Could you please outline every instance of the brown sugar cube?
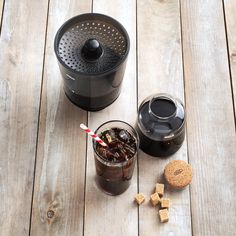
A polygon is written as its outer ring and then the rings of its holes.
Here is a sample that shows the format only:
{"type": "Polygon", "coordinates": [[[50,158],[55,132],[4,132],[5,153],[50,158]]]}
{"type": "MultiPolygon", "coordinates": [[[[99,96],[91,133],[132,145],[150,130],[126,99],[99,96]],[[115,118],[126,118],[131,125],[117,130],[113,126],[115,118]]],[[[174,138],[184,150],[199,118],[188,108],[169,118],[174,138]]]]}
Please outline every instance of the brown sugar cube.
{"type": "Polygon", "coordinates": [[[156,190],[154,191],[160,195],[158,196],[163,196],[164,192],[164,184],[157,183],[156,186],[156,190]]]}
{"type": "Polygon", "coordinates": [[[166,198],[162,198],[161,201],[161,207],[164,208],[169,208],[171,203],[170,200],[171,199],[166,198]]]}
{"type": "Polygon", "coordinates": [[[137,195],[136,193],[135,200],[139,205],[143,203],[145,200],[145,198],[143,194],[142,193],[138,193],[137,195]]]}
{"type": "Polygon", "coordinates": [[[159,215],[161,223],[168,222],[169,220],[169,213],[167,209],[161,209],[163,210],[159,210],[159,215]]]}
{"type": "Polygon", "coordinates": [[[156,206],[160,201],[161,200],[158,194],[158,193],[155,192],[155,193],[151,195],[150,200],[152,202],[153,206],[156,206]]]}

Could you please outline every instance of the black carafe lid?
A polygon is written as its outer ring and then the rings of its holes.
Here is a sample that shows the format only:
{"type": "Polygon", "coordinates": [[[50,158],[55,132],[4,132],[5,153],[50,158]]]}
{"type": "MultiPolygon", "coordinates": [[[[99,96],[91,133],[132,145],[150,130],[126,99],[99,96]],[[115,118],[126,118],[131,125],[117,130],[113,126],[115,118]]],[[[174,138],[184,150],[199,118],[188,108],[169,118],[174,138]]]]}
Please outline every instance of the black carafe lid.
{"type": "Polygon", "coordinates": [[[65,22],[58,31],[56,36],[54,45],[56,54],[58,59],[62,65],[76,73],[80,73],[84,74],[93,75],[101,74],[113,71],[125,60],[128,54],[130,45],[128,34],[122,25],[114,19],[105,15],[94,13],[87,13],[72,18],[65,22]]]}

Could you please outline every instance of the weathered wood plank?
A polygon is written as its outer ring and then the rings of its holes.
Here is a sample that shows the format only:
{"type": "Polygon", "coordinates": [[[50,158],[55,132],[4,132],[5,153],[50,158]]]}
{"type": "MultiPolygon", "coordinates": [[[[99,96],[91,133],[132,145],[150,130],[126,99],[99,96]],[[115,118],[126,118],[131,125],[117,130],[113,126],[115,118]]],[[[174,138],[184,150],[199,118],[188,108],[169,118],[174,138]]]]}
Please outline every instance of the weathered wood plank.
{"type": "Polygon", "coordinates": [[[69,18],[75,15],[91,11],[91,1],[86,0],[82,1],[52,0],[50,4],[47,36],[47,40],[44,70],[43,85],[40,120],[37,159],[35,185],[33,207],[31,233],[33,235],[83,235],[83,229],[84,192],[85,172],[86,148],[86,137],[79,127],[79,123],[87,123],[87,112],[82,110],[70,103],[64,94],[62,86],[63,82],[59,70],[53,48],[53,42],[56,32],[63,22],[69,18]]]}
{"type": "MultiPolygon", "coordinates": [[[[135,169],[131,185],[125,193],[115,197],[109,196],[100,191],[96,186],[94,180],[95,170],[91,140],[89,136],[88,148],[87,171],[86,200],[85,230],[83,234],[88,235],[138,235],[138,214],[136,205],[133,202],[133,198],[137,191],[137,178],[136,167],[135,169]]],[[[109,15],[115,18],[123,24],[129,33],[131,43],[131,47],[126,69],[121,95],[114,103],[102,111],[94,113],[89,113],[88,122],[90,129],[95,129],[103,122],[113,119],[118,119],[126,121],[133,125],[136,117],[137,100],[136,89],[136,36],[136,5],[134,0],[125,1],[121,0],[115,1],[95,0],[93,11],[109,15]]]]}
{"type": "Polygon", "coordinates": [[[5,8],[1,33],[0,44],[0,65],[1,69],[0,78],[0,168],[0,197],[1,201],[0,208],[0,227],[1,235],[28,235],[29,228],[32,194],[35,158],[38,118],[40,98],[44,46],[46,26],[47,4],[48,0],[36,1],[24,0],[20,1],[16,0],[10,0],[5,2],[5,8]]]}
{"type": "MultiPolygon", "coordinates": [[[[138,102],[141,103],[144,98],[154,93],[167,93],[180,98],[184,103],[184,90],[183,77],[181,40],[180,19],[180,14],[179,1],[175,0],[168,1],[142,0],[138,2],[138,86],[138,102]]],[[[175,192],[167,189],[164,195],[172,199],[172,206],[170,209],[170,220],[166,225],[159,222],[158,212],[157,208],[152,207],[149,203],[149,199],[154,190],[155,182],[163,182],[162,175],[165,166],[171,159],[178,159],[188,161],[186,140],[179,151],[168,159],[161,159],[148,156],[142,152],[139,156],[139,190],[147,196],[147,203],[141,206],[139,210],[140,213],[139,218],[140,235],[191,235],[191,221],[190,206],[189,189],[187,188],[182,191],[175,192]]]]}
{"type": "Polygon", "coordinates": [[[191,186],[191,199],[193,235],[213,235],[217,236],[228,235],[226,236],[235,235],[236,215],[235,217],[236,201],[236,175],[235,171],[236,167],[235,156],[236,152],[234,119],[227,54],[222,1],[197,1],[183,0],[181,5],[183,32],[183,46],[186,90],[186,100],[188,115],[188,121],[187,126],[188,130],[189,156],[190,162],[193,166],[194,170],[194,180],[191,186]]]}
{"type": "Polygon", "coordinates": [[[235,109],[236,103],[236,1],[234,0],[225,0],[223,1],[224,5],[226,26],[227,39],[229,54],[229,60],[231,72],[232,80],[233,95],[234,101],[234,106],[235,118],[236,116],[236,107],[235,109]]]}

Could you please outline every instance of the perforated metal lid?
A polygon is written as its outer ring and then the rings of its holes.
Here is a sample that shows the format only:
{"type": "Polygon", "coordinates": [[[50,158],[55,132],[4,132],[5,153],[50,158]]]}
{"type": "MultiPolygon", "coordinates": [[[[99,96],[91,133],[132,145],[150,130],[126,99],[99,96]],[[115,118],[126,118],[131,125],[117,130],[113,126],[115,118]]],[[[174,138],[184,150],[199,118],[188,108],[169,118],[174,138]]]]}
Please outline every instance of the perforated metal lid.
{"type": "Polygon", "coordinates": [[[117,21],[112,18],[105,15],[94,13],[89,13],[83,14],[70,19],[61,26],[56,35],[54,45],[56,54],[58,59],[66,68],[78,73],[89,74],[89,75],[106,73],[115,69],[124,61],[128,54],[129,50],[129,38],[127,33],[123,26],[117,21]]]}

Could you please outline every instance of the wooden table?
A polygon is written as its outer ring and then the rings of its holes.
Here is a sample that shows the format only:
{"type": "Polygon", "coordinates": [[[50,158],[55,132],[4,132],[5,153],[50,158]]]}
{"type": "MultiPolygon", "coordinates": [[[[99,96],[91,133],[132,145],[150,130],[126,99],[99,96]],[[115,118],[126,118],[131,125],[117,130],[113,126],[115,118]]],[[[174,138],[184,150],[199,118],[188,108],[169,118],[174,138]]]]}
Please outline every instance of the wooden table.
{"type": "Polygon", "coordinates": [[[40,235],[87,235],[150,236],[154,235],[183,236],[235,236],[236,224],[236,146],[235,123],[236,85],[236,0],[115,0],[111,1],[101,0],[0,0],[1,25],[0,46],[0,231],[0,236],[40,235]],[[73,16],[86,12],[98,12],[110,15],[120,21],[128,31],[131,41],[131,47],[121,95],[112,105],[99,112],[87,112],[71,104],[65,96],[62,87],[62,81],[53,48],[53,42],[56,31],[64,21],[73,16]],[[148,156],[140,151],[131,186],[124,194],[114,197],[106,195],[97,189],[94,180],[95,171],[91,141],[79,127],[82,122],[94,129],[107,120],[120,119],[134,124],[137,113],[137,107],[147,95],[164,92],[177,96],[185,102],[187,113],[187,136],[181,149],[169,159],[160,159],[148,156]],[[149,197],[156,182],[160,181],[164,166],[172,159],[180,159],[191,162],[194,172],[194,178],[190,187],[178,192],[167,189],[166,195],[172,199],[169,223],[160,224],[156,209],[149,204],[149,197]],[[138,192],[143,192],[147,198],[147,202],[139,207],[133,203],[133,197],[138,192]]]}

